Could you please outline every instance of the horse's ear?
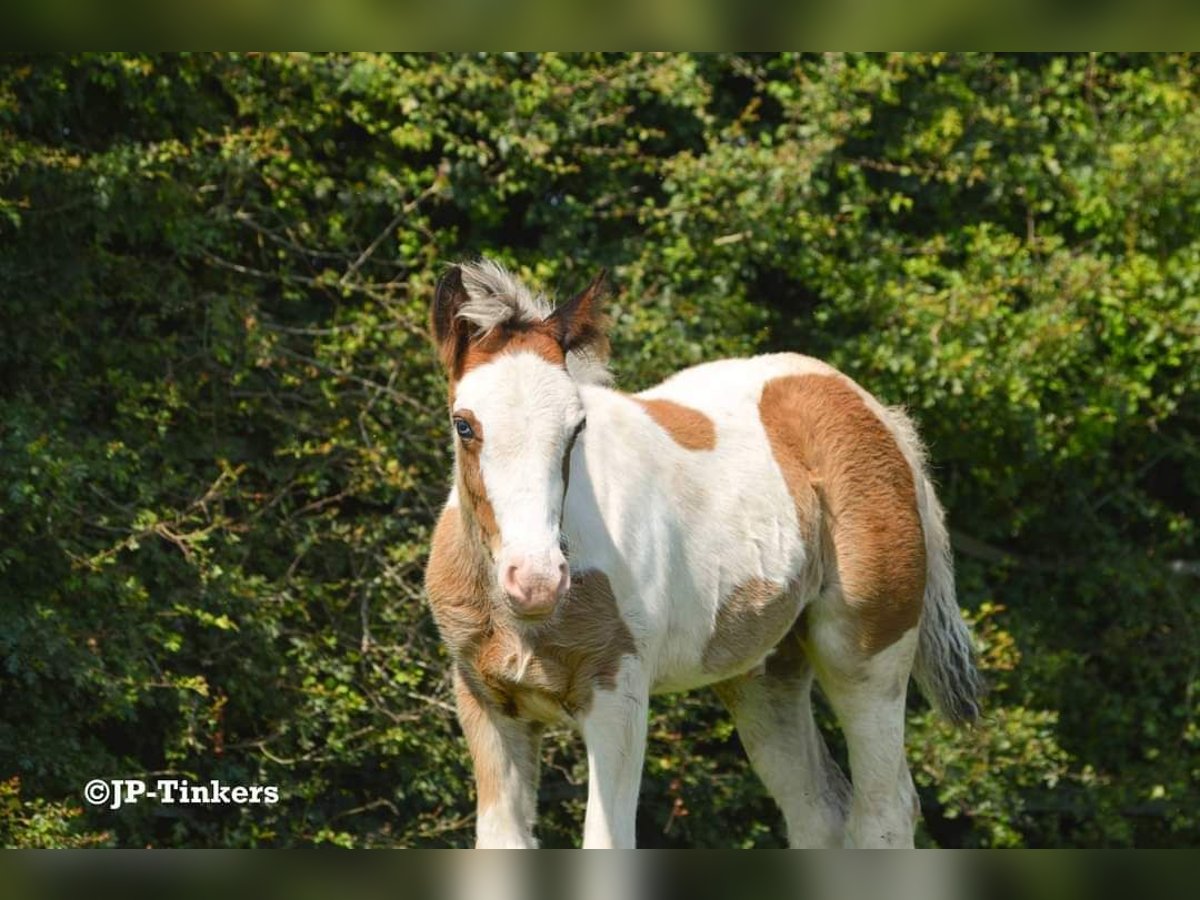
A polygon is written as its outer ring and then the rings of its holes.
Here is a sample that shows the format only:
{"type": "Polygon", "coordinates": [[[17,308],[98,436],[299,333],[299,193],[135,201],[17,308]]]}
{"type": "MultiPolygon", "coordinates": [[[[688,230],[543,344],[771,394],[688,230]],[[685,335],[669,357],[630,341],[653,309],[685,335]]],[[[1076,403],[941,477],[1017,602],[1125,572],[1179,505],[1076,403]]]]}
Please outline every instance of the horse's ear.
{"type": "Polygon", "coordinates": [[[585,288],[565,303],[555,309],[547,321],[553,324],[560,344],[565,352],[588,349],[602,349],[607,346],[606,321],[601,305],[606,294],[607,271],[602,268],[585,288]]]}
{"type": "Polygon", "coordinates": [[[431,309],[431,321],[433,336],[443,363],[448,372],[453,376],[469,341],[468,323],[457,316],[461,308],[469,299],[463,283],[461,266],[455,265],[443,274],[437,284],[431,309]]]}

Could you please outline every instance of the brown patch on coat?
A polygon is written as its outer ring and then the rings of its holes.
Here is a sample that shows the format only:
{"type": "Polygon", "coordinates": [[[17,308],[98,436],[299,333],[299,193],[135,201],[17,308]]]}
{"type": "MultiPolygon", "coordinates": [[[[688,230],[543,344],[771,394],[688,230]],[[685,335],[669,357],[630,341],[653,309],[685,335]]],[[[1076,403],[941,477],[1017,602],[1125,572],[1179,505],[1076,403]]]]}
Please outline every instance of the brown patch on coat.
{"type": "Polygon", "coordinates": [[[926,564],[924,535],[918,509],[913,473],[892,434],[844,377],[831,375],[795,375],[775,379],[765,384],[758,407],[774,456],[795,503],[803,527],[819,518],[823,560],[827,577],[837,578],[844,603],[853,615],[856,643],[865,655],[875,655],[919,623],[925,590],[926,564]]]}
{"type": "Polygon", "coordinates": [[[485,545],[495,554],[500,545],[500,534],[494,509],[490,501],[482,475],[480,455],[484,437],[482,426],[471,410],[454,410],[453,416],[464,419],[471,427],[475,436],[469,441],[463,441],[456,436],[458,470],[461,492],[470,521],[479,531],[485,545]]]}
{"type": "Polygon", "coordinates": [[[499,591],[488,571],[489,566],[483,547],[472,540],[460,507],[447,507],[443,511],[435,527],[431,542],[431,549],[425,572],[425,586],[431,609],[443,641],[454,658],[460,660],[490,623],[492,602],[500,600],[499,591]]]}
{"type": "Polygon", "coordinates": [[[469,343],[459,359],[455,370],[454,379],[459,380],[467,373],[494,360],[501,355],[528,352],[536,354],[551,364],[565,369],[566,363],[564,350],[553,327],[545,322],[518,327],[500,326],[485,336],[469,343]]]}
{"type": "Polygon", "coordinates": [[[664,399],[644,399],[632,397],[674,441],[684,448],[695,451],[712,450],[716,445],[716,430],[713,421],[704,413],[673,401],[664,399]]]}
{"type": "Polygon", "coordinates": [[[705,670],[712,673],[731,672],[752,664],[777,645],[795,622],[802,600],[801,593],[793,588],[765,579],[753,578],[733,590],[721,603],[718,609],[713,632],[703,651],[702,664],[705,670]]]}
{"type": "Polygon", "coordinates": [[[597,569],[574,575],[572,587],[549,620],[533,628],[518,628],[505,614],[501,595],[483,548],[474,544],[458,507],[445,509],[434,531],[425,582],[433,614],[443,640],[454,659],[486,703],[509,716],[548,721],[588,710],[595,688],[613,689],[622,657],[637,654],[633,638],[621,615],[607,576],[597,569]]]}

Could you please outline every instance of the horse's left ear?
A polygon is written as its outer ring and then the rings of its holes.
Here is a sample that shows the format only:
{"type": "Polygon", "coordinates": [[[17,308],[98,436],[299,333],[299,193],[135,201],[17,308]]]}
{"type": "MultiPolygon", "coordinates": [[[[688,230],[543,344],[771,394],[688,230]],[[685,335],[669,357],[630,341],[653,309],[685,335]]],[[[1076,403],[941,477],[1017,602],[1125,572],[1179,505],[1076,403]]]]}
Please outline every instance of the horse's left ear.
{"type": "Polygon", "coordinates": [[[560,344],[565,352],[603,346],[608,342],[605,332],[606,321],[601,305],[607,292],[607,270],[601,269],[585,288],[565,303],[556,308],[546,321],[554,327],[560,344]]]}

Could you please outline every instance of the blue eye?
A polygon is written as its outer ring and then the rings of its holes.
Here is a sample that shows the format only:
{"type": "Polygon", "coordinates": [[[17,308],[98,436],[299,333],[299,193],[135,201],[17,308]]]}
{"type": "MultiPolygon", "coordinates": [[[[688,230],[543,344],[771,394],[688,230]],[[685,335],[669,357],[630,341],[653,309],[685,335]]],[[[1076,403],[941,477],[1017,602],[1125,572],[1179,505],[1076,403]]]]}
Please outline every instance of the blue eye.
{"type": "Polygon", "coordinates": [[[475,437],[475,433],[471,426],[465,419],[455,417],[454,421],[454,425],[457,433],[460,438],[465,441],[469,441],[475,437]]]}

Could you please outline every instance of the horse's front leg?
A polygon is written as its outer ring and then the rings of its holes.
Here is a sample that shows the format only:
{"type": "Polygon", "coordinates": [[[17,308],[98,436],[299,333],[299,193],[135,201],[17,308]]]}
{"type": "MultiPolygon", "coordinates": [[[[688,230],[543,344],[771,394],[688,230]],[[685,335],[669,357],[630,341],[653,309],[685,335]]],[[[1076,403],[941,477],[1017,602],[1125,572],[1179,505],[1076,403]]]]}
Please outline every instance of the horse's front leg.
{"type": "Polygon", "coordinates": [[[475,693],[461,674],[456,673],[455,688],[458,716],[466,737],[473,764],[477,797],[476,848],[506,849],[537,848],[533,832],[536,816],[540,737],[541,726],[507,716],[475,693]]]}
{"type": "Polygon", "coordinates": [[[587,750],[589,770],[588,798],[583,841],[584,848],[634,848],[637,805],[645,750],[649,701],[649,684],[640,663],[634,657],[624,657],[613,689],[596,688],[590,706],[578,719],[587,750]]]}

